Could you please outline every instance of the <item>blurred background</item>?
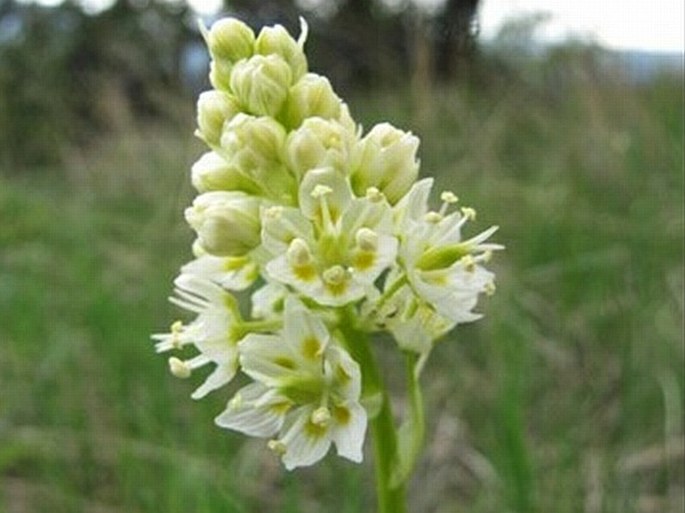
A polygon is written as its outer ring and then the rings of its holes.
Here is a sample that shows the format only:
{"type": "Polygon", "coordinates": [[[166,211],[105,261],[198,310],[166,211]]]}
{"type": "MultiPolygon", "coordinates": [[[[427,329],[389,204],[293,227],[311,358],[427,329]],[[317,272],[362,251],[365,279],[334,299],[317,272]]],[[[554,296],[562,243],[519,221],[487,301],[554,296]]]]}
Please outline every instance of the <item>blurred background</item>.
{"type": "MultiPolygon", "coordinates": [[[[195,403],[188,397],[194,385],[169,377],[165,359],[155,355],[148,334],[163,331],[180,313],[165,301],[178,268],[190,258],[191,233],[181,215],[192,196],[188,170],[204,149],[193,136],[195,98],[207,85],[208,58],[196,24],[198,16],[209,23],[221,14],[237,15],[254,28],[279,22],[298,34],[298,16],[305,15],[311,30],[307,46],[311,70],[327,75],[365,128],[386,120],[421,137],[422,170],[480,210],[476,229],[500,224],[496,240],[508,246],[495,260],[499,293],[481,303],[484,320],[458,329],[436,347],[423,378],[428,413],[427,446],[410,488],[412,513],[676,513],[684,507],[683,188],[683,4],[677,0],[650,2],[560,2],[486,0],[45,0],[40,3],[0,0],[0,511],[73,513],[368,512],[374,505],[371,465],[357,466],[330,456],[318,467],[287,474],[263,443],[215,428],[211,419],[223,409],[229,390],[195,403]]],[[[385,343],[378,343],[389,376],[396,364],[385,343]]],[[[402,411],[403,389],[396,387],[397,410],[402,411]]]]}

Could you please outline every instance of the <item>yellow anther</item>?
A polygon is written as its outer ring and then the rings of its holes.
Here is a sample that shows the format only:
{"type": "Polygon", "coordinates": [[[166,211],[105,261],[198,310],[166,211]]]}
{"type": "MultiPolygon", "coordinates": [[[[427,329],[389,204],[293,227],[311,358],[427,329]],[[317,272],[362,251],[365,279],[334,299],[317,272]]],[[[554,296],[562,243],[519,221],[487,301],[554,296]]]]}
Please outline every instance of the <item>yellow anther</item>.
{"type": "Polygon", "coordinates": [[[170,371],[175,377],[184,379],[190,377],[191,373],[191,369],[187,364],[187,363],[175,357],[171,357],[168,361],[170,371]]]}
{"type": "Polygon", "coordinates": [[[475,220],[476,218],[476,210],[470,207],[463,207],[462,206],[461,211],[464,217],[465,217],[469,220],[475,220]]]}
{"type": "Polygon", "coordinates": [[[434,224],[440,222],[443,218],[443,217],[440,213],[432,211],[429,212],[424,215],[424,220],[430,223],[434,224]]]}
{"type": "Polygon", "coordinates": [[[288,261],[293,265],[298,266],[303,266],[311,263],[312,258],[311,253],[307,244],[302,238],[294,238],[292,241],[286,253],[288,261]]]}
{"type": "Polygon", "coordinates": [[[332,193],[333,191],[334,190],[330,187],[322,184],[317,184],[313,189],[311,193],[310,193],[313,198],[320,198],[332,193]]]}
{"type": "Polygon", "coordinates": [[[384,199],[384,195],[378,188],[374,187],[369,187],[366,191],[366,198],[373,202],[379,202],[383,200],[384,199]]]}
{"type": "Polygon", "coordinates": [[[449,204],[453,204],[458,202],[458,198],[453,192],[449,191],[443,191],[440,196],[442,201],[449,204]]]}
{"type": "Polygon", "coordinates": [[[270,440],[267,444],[268,448],[278,455],[281,456],[286,453],[287,449],[286,445],[282,442],[278,440],[270,440]]]}
{"type": "Polygon", "coordinates": [[[170,330],[170,336],[171,334],[170,340],[171,344],[174,349],[179,349],[182,347],[182,343],[180,337],[184,327],[182,321],[178,320],[171,325],[170,330]]]}
{"type": "Polygon", "coordinates": [[[484,293],[485,291],[486,295],[491,296],[496,292],[496,286],[494,282],[489,282],[485,285],[484,289],[484,293]]]}
{"type": "Polygon", "coordinates": [[[377,250],[378,246],[378,234],[374,231],[368,228],[364,227],[357,231],[356,236],[355,236],[357,245],[360,249],[364,251],[373,252],[377,250]]]}
{"type": "Polygon", "coordinates": [[[490,261],[492,259],[493,253],[491,250],[486,250],[482,255],[482,261],[486,263],[490,261]]]}
{"type": "Polygon", "coordinates": [[[329,410],[324,405],[315,410],[312,414],[310,419],[313,424],[318,426],[323,427],[327,426],[331,418],[331,414],[329,410]]]}
{"type": "Polygon", "coordinates": [[[323,273],[323,278],[328,284],[333,285],[338,285],[342,284],[345,280],[347,274],[344,268],[338,265],[336,265],[327,269],[323,273]]]}

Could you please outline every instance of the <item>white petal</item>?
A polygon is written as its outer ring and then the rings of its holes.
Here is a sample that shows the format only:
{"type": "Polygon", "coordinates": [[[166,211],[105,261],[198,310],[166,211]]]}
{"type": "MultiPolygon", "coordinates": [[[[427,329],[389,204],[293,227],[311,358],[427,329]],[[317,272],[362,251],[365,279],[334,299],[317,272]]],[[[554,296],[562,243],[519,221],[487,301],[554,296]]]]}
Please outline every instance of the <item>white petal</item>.
{"type": "Polygon", "coordinates": [[[348,399],[356,401],[359,399],[361,392],[361,372],[358,363],[342,347],[335,345],[330,345],[325,356],[326,365],[325,372],[332,385],[335,396],[341,399],[348,399]]]}
{"type": "Polygon", "coordinates": [[[225,411],[215,418],[215,423],[221,427],[238,431],[251,436],[262,437],[270,437],[275,435],[282,427],[289,402],[283,397],[276,394],[265,386],[259,383],[253,383],[239,390],[229,403],[225,411]]]}
{"type": "Polygon", "coordinates": [[[275,315],[282,315],[283,311],[283,302],[288,290],[282,284],[271,282],[264,285],[253,294],[251,298],[252,306],[251,315],[255,318],[262,318],[271,317],[275,315]]]}
{"type": "Polygon", "coordinates": [[[282,254],[287,250],[289,245],[293,239],[300,238],[310,243],[313,239],[312,227],[310,221],[302,215],[299,209],[287,207],[273,207],[263,209],[261,214],[262,228],[261,237],[265,248],[274,256],[282,254]]]}
{"type": "Polygon", "coordinates": [[[334,407],[333,412],[334,426],[332,432],[332,437],[337,449],[338,455],[346,458],[354,462],[359,463],[363,460],[363,447],[367,425],[367,414],[363,407],[357,402],[349,402],[334,407]]]}
{"type": "Polygon", "coordinates": [[[433,183],[433,178],[426,178],[415,183],[409,191],[395,207],[396,224],[399,234],[407,230],[411,221],[417,221],[421,220],[428,210],[428,199],[433,183]]]}
{"type": "Polygon", "coordinates": [[[322,459],[329,450],[331,443],[330,433],[328,431],[321,433],[316,426],[312,425],[310,419],[315,407],[307,406],[292,412],[288,415],[293,417],[292,423],[285,428],[280,441],[285,444],[286,450],[282,458],[286,469],[291,470],[298,467],[311,465],[322,459]]]}
{"type": "Polygon", "coordinates": [[[220,388],[231,381],[236,374],[237,366],[234,364],[224,364],[220,365],[217,365],[213,372],[205,379],[204,383],[193,392],[191,396],[194,399],[200,399],[204,397],[209,393],[220,388]]]}
{"type": "Polygon", "coordinates": [[[312,170],[307,172],[303,179],[299,189],[299,204],[302,211],[307,218],[322,221],[322,214],[321,207],[324,200],[328,208],[328,213],[331,219],[334,223],[341,218],[342,214],[345,212],[353,197],[352,191],[347,180],[332,168],[321,168],[312,170]],[[319,186],[327,187],[330,191],[323,199],[316,196],[315,189],[319,186]]]}
{"type": "Polygon", "coordinates": [[[329,334],[322,320],[309,311],[298,301],[288,296],[285,305],[285,315],[283,335],[293,352],[298,355],[299,359],[304,362],[313,362],[318,366],[329,339],[329,334]]]}
{"type": "Polygon", "coordinates": [[[277,336],[256,334],[249,334],[239,343],[240,363],[244,372],[254,379],[272,387],[287,386],[292,375],[297,373],[301,365],[300,359],[293,352],[290,346],[277,336]]]}

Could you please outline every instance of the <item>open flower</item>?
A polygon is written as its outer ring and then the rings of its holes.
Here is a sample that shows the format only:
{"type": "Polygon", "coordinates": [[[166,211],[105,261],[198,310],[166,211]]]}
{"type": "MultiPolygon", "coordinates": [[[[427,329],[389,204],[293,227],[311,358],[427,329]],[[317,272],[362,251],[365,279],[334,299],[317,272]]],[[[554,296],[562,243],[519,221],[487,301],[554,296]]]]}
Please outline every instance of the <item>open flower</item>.
{"type": "Polygon", "coordinates": [[[241,368],[256,382],[240,389],[229,403],[225,411],[216,418],[216,424],[257,437],[274,437],[268,446],[281,456],[287,469],[313,464],[325,456],[331,445],[335,444],[339,455],[356,462],[362,461],[362,449],[367,423],[366,412],[360,404],[361,378],[359,367],[349,355],[330,335],[323,322],[296,300],[290,296],[286,301],[283,330],[275,335],[250,334],[239,344],[241,368]]]}
{"type": "Polygon", "coordinates": [[[240,338],[235,329],[238,322],[235,298],[218,285],[200,277],[189,274],[182,274],[175,280],[176,296],[171,298],[172,302],[185,309],[197,314],[197,318],[188,325],[178,321],[171,325],[170,333],[156,334],[151,337],[157,341],[156,350],[161,353],[180,349],[190,345],[194,346],[200,353],[194,357],[185,361],[173,356],[169,360],[170,371],[177,377],[189,378],[193,370],[211,363],[215,364],[215,369],[192,394],[193,399],[199,399],[230,382],[236,373],[238,365],[238,355],[237,344],[240,338]]]}
{"type": "Polygon", "coordinates": [[[304,177],[299,190],[299,209],[277,207],[264,210],[262,218],[263,226],[262,239],[265,246],[275,257],[266,266],[266,271],[272,279],[291,286],[322,305],[340,306],[362,298],[378,276],[394,262],[397,250],[397,239],[392,235],[391,211],[383,196],[373,189],[367,197],[355,198],[346,179],[330,168],[312,170],[304,177]]]}
{"type": "Polygon", "coordinates": [[[492,227],[470,239],[462,240],[461,230],[465,223],[475,217],[475,210],[467,208],[447,214],[448,207],[457,201],[456,196],[449,192],[442,193],[443,205],[439,211],[428,211],[428,199],[433,179],[425,179],[416,183],[402,200],[396,205],[395,212],[398,233],[402,234],[399,257],[409,283],[414,291],[443,317],[457,324],[478,320],[482,315],[472,312],[480,294],[494,290],[494,274],[484,268],[482,264],[489,260],[494,250],[503,249],[501,245],[485,242],[498,228],[492,227]]]}

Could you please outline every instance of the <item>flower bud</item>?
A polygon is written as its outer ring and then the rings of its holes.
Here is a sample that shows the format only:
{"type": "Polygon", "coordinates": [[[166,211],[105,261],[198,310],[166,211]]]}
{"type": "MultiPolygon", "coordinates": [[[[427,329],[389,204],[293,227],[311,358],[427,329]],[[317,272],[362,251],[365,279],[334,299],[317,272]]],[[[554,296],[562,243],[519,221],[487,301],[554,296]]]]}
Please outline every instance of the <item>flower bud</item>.
{"type": "Polygon", "coordinates": [[[220,141],[224,124],[226,121],[230,121],[240,110],[235,100],[228,94],[224,92],[211,90],[201,93],[198,100],[197,107],[197,112],[198,134],[205,142],[211,146],[217,146],[220,141]]]}
{"type": "Polygon", "coordinates": [[[331,167],[346,175],[349,167],[349,156],[356,141],[356,134],[334,120],[327,120],[316,117],[306,119],[298,129],[290,133],[286,145],[286,158],[289,166],[296,176],[301,177],[310,170],[323,167],[331,167]]]}
{"type": "Polygon", "coordinates": [[[221,140],[221,148],[229,158],[231,162],[237,164],[241,171],[258,167],[271,166],[279,161],[282,149],[285,143],[286,133],[282,126],[274,120],[268,117],[256,117],[243,114],[239,114],[229,123],[225,127],[221,140]]]}
{"type": "Polygon", "coordinates": [[[260,199],[240,192],[213,191],[198,196],[185,213],[187,221],[197,233],[201,247],[210,254],[217,256],[242,256],[259,245],[261,226],[259,213],[260,207],[260,199]]]}
{"type": "Polygon", "coordinates": [[[247,60],[240,61],[232,68],[230,83],[231,89],[237,98],[247,111],[256,115],[262,115],[275,117],[281,110],[286,100],[292,81],[292,73],[287,63],[278,55],[257,55],[247,60]]]}
{"type": "Polygon", "coordinates": [[[418,174],[419,164],[416,157],[419,142],[418,138],[410,133],[399,130],[386,122],[375,126],[362,140],[357,148],[353,163],[352,181],[353,189],[358,195],[362,195],[369,187],[376,187],[385,195],[390,203],[394,204],[403,197],[415,181],[418,174]]]}
{"type": "Polygon", "coordinates": [[[263,55],[278,55],[288,64],[292,72],[293,81],[296,82],[307,72],[307,60],[300,44],[294,40],[283,26],[279,25],[262,28],[257,38],[255,45],[255,53],[263,55]]]}
{"type": "Polygon", "coordinates": [[[330,83],[326,78],[313,73],[308,73],[291,88],[286,105],[286,118],[291,127],[296,128],[308,117],[318,117],[329,120],[340,118],[342,100],[334,92],[330,83]]]}
{"type": "Polygon", "coordinates": [[[217,21],[213,24],[206,36],[207,43],[212,57],[216,60],[222,60],[234,63],[242,59],[252,57],[254,50],[255,38],[254,31],[244,23],[234,18],[225,18],[217,21]]]}
{"type": "Polygon", "coordinates": [[[191,167],[191,180],[193,185],[199,192],[218,191],[222,190],[227,191],[238,190],[254,194],[259,193],[259,187],[250,179],[241,173],[238,169],[231,165],[223,158],[215,152],[207,152],[191,167]]]}
{"type": "Polygon", "coordinates": [[[221,60],[220,61],[214,60],[210,62],[210,70],[209,79],[211,84],[215,89],[226,92],[230,92],[230,81],[233,64],[227,61],[221,60]]]}
{"type": "Polygon", "coordinates": [[[226,125],[221,140],[221,148],[217,150],[229,163],[273,198],[291,204],[295,190],[295,183],[281,162],[281,156],[285,144],[286,134],[285,129],[277,122],[269,117],[256,117],[243,114],[238,114],[233,120],[226,125]]]}

